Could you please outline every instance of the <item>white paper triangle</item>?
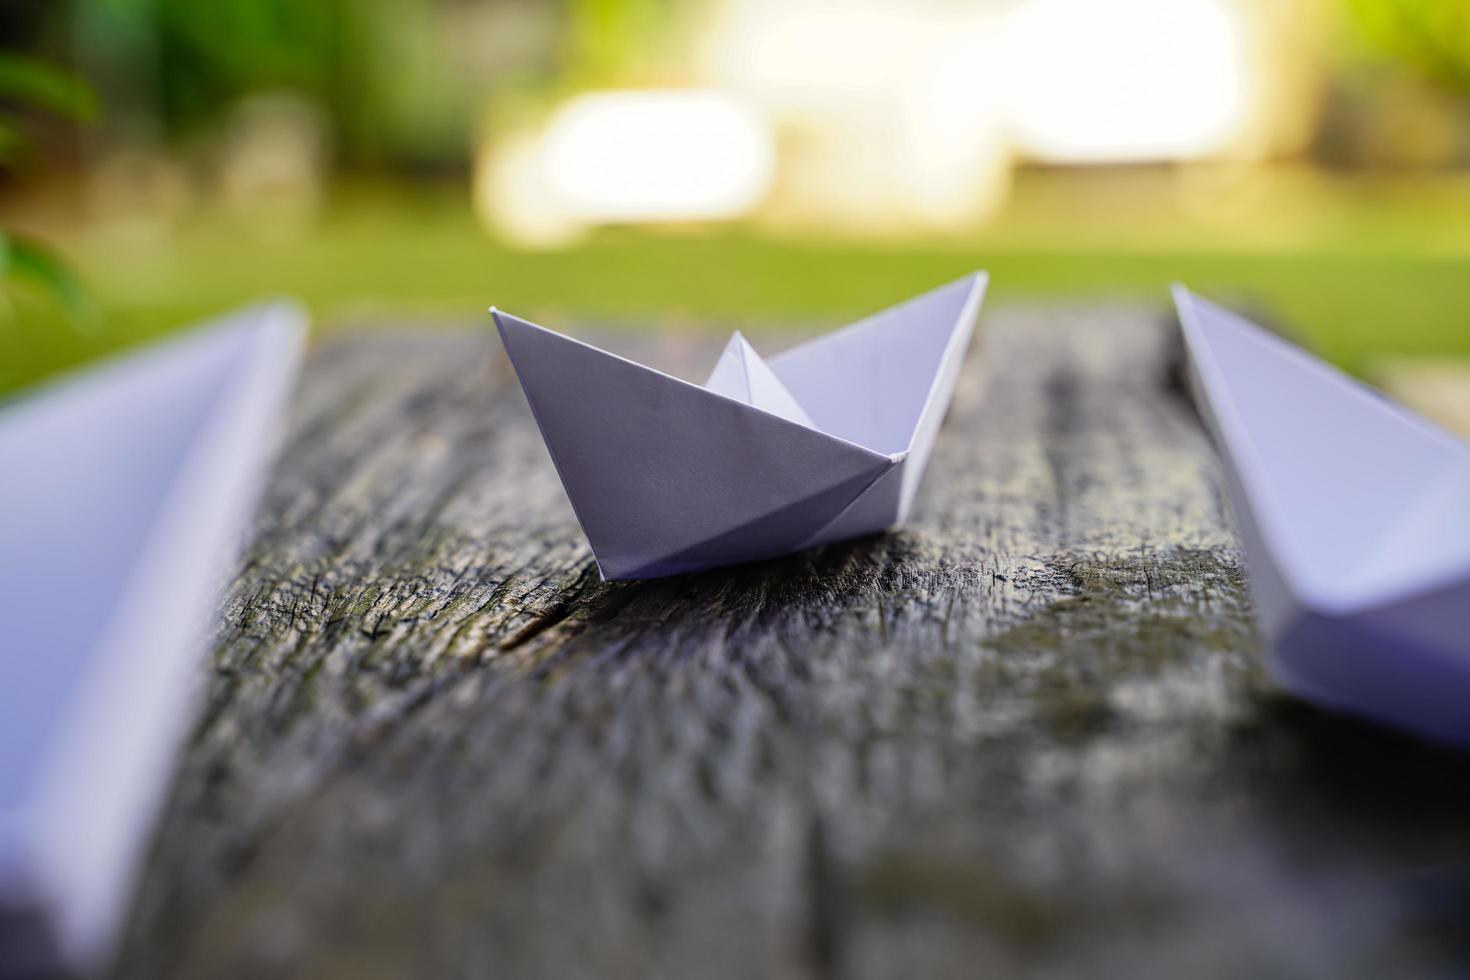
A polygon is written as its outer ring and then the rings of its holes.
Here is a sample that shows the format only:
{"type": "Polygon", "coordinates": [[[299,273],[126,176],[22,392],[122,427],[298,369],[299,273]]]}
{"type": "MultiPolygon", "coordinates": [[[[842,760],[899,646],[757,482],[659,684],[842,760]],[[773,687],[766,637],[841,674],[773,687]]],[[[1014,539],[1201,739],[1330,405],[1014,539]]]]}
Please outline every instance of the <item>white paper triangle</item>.
{"type": "Polygon", "coordinates": [[[727,396],[810,428],[816,428],[811,419],[745,338],[737,331],[732,337],[705,385],[707,389],[727,396]]]}
{"type": "Polygon", "coordinates": [[[262,477],[276,423],[292,382],[305,319],[296,306],[277,304],[248,310],[173,340],[78,375],[0,408],[0,514],[0,621],[6,622],[0,705],[0,904],[43,925],[49,943],[72,969],[87,969],[104,952],[121,909],[150,818],[170,772],[170,749],[188,722],[187,699],[197,667],[200,634],[262,477]]]}
{"type": "Polygon", "coordinates": [[[1470,447],[1364,385],[1219,306],[1176,286],[1174,290],[1199,401],[1224,455],[1263,630],[1278,673],[1291,687],[1333,705],[1443,738],[1470,741],[1470,447]],[[1407,609],[1417,610],[1410,628],[1402,616],[1407,609]],[[1443,704],[1447,689],[1455,692],[1452,705],[1443,704]]]}
{"type": "Polygon", "coordinates": [[[644,578],[775,556],[808,546],[881,530],[905,517],[954,387],[984,291],[985,276],[976,274],[764,362],[737,334],[703,388],[493,310],[495,321],[562,482],[605,578],[644,578]]]}

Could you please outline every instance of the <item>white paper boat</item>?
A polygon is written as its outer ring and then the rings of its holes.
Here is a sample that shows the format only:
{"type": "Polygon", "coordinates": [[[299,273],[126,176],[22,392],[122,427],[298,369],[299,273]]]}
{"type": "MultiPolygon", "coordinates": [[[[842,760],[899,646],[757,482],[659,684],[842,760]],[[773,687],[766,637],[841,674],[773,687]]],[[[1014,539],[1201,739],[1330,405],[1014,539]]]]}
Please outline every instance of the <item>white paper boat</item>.
{"type": "Polygon", "coordinates": [[[0,667],[0,965],[0,974],[45,975],[91,971],[105,955],[171,768],[172,749],[190,722],[189,697],[201,670],[199,642],[262,479],[280,411],[290,391],[304,319],[293,305],[271,305],[243,312],[182,337],[76,376],[0,408],[0,667]]]}
{"type": "Polygon", "coordinates": [[[1176,286],[1174,291],[1201,408],[1223,452],[1260,624],[1276,676],[1288,690],[1326,706],[1401,726],[1432,738],[1470,744],[1470,446],[1309,355],[1229,312],[1176,286]]]}
{"type": "Polygon", "coordinates": [[[738,333],[733,337],[704,387],[686,382],[495,310],[491,312],[570,501],[605,579],[647,578],[766,558],[887,528],[907,516],[958,375],[987,280],[977,273],[763,361],[738,333]]]}

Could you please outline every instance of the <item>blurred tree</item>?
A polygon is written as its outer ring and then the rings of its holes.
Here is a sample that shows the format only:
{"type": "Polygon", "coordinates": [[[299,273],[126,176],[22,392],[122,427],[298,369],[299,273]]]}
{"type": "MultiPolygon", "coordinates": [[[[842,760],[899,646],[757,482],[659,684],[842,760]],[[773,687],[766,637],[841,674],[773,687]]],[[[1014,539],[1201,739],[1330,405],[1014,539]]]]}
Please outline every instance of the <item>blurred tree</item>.
{"type": "Polygon", "coordinates": [[[464,168],[472,132],[485,96],[484,83],[500,65],[464,62],[477,45],[463,34],[481,34],[525,21],[555,18],[572,0],[541,4],[531,0],[133,0],[71,0],[71,18],[84,71],[120,104],[110,118],[133,120],[124,127],[177,141],[211,128],[230,107],[245,97],[266,92],[292,94],[312,102],[329,122],[334,159],[349,167],[464,168]],[[479,16],[481,12],[514,14],[508,17],[479,16]]]}
{"type": "Polygon", "coordinates": [[[262,93],[288,93],[314,103],[328,123],[333,159],[349,168],[462,168],[489,91],[508,83],[537,92],[663,79],[649,55],[675,31],[679,13],[698,6],[681,0],[139,0],[9,0],[0,7],[0,41],[8,29],[25,34],[31,50],[37,38],[65,39],[79,69],[104,95],[108,108],[95,144],[155,148],[209,134],[240,100],[262,93]]]}
{"type": "Polygon", "coordinates": [[[71,14],[79,59],[88,75],[97,79],[124,123],[153,128],[170,137],[186,136],[214,122],[221,110],[245,94],[274,89],[291,90],[324,106],[338,122],[339,136],[353,152],[372,142],[360,134],[367,98],[355,73],[370,56],[360,38],[365,20],[385,4],[380,0],[211,0],[207,4],[182,0],[74,0],[71,14]]]}
{"type": "Polygon", "coordinates": [[[1463,90],[1470,90],[1470,0],[1351,0],[1351,8],[1367,40],[1376,47],[1409,63],[1433,79],[1463,90]]]}

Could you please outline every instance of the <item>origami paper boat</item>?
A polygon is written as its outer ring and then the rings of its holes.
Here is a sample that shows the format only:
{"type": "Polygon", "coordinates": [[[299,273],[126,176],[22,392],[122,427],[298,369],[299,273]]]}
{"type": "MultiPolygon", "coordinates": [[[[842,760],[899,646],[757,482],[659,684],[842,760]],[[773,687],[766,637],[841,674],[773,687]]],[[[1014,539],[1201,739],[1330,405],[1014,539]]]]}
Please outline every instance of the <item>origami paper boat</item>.
{"type": "Polygon", "coordinates": [[[906,519],[956,382],[987,279],[979,272],[763,361],[737,332],[704,386],[694,385],[503,313],[491,311],[559,476],[605,580],[647,578],[766,558],[881,530],[906,519]]]}
{"type": "Polygon", "coordinates": [[[1174,290],[1200,406],[1222,449],[1262,631],[1276,676],[1286,689],[1328,707],[1395,724],[1432,738],[1470,744],[1470,446],[1309,355],[1179,286],[1174,290]]]}
{"type": "Polygon", "coordinates": [[[0,975],[46,976],[90,972],[105,955],[171,769],[171,750],[191,721],[188,699],[198,675],[201,633],[263,477],[277,418],[291,388],[304,316],[290,305],[251,309],[167,343],[79,375],[0,408],[0,614],[0,915],[0,975]]]}

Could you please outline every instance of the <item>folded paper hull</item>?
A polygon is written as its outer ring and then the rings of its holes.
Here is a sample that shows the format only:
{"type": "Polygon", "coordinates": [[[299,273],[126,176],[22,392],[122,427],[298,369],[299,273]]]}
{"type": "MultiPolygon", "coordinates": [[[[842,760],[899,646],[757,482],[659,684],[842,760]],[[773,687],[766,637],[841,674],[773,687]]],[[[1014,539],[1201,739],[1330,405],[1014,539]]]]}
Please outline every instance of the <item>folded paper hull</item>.
{"type": "Polygon", "coordinates": [[[780,556],[806,547],[882,530],[905,517],[954,386],[983,293],[984,277],[977,274],[763,362],[737,335],[705,387],[683,381],[495,310],[496,324],[572,506],[606,579],[649,578],[780,556]]]}
{"type": "Polygon", "coordinates": [[[1175,288],[1197,402],[1226,462],[1227,484],[1240,531],[1256,611],[1272,671],[1286,689],[1325,707],[1394,725],[1429,738],[1470,745],[1470,447],[1346,376],[1228,311],[1175,288]]]}

